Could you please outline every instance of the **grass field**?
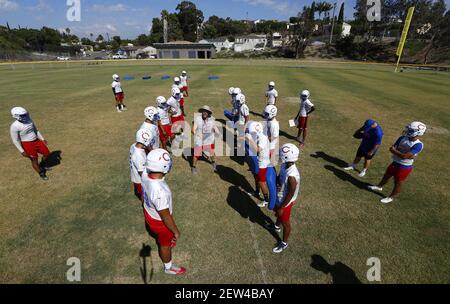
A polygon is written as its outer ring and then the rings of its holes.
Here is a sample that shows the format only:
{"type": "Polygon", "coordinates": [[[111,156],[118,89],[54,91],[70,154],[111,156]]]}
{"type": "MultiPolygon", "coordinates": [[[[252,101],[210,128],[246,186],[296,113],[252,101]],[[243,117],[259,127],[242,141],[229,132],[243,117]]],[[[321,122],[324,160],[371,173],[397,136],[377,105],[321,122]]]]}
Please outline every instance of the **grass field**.
{"type": "Polygon", "coordinates": [[[382,283],[450,283],[450,209],[448,153],[450,149],[450,74],[412,71],[394,74],[392,66],[282,61],[210,61],[206,63],[190,61],[144,61],[88,65],[79,63],[8,65],[0,66],[0,168],[0,283],[66,283],[67,258],[80,257],[82,268],[82,283],[261,283],[329,283],[343,275],[341,267],[333,267],[330,275],[310,267],[311,255],[320,255],[331,265],[340,262],[351,268],[362,283],[366,283],[367,259],[374,256],[380,258],[382,283]],[[214,175],[208,163],[200,163],[198,176],[191,176],[189,164],[181,158],[175,158],[172,172],[167,179],[174,195],[174,216],[182,234],[174,255],[175,262],[188,268],[187,276],[176,278],[162,274],[155,241],[146,234],[141,207],[131,191],[128,162],[128,152],[136,131],[142,122],[144,106],[153,105],[156,95],[169,95],[171,80],[160,81],[162,75],[177,75],[184,68],[191,74],[191,94],[186,105],[190,120],[198,106],[208,104],[214,109],[216,118],[223,119],[223,108],[229,108],[228,86],[240,86],[246,95],[250,109],[259,114],[263,109],[266,82],[274,80],[280,93],[279,110],[282,143],[291,142],[296,130],[288,127],[288,122],[297,112],[299,90],[309,88],[317,108],[311,126],[310,137],[298,163],[302,176],[302,195],[292,214],[293,230],[289,248],[280,255],[272,254],[275,238],[261,226],[267,216],[274,218],[268,210],[261,211],[239,188],[254,184],[249,168],[238,159],[219,158],[219,174],[214,175]],[[390,161],[389,146],[401,133],[405,125],[414,120],[425,121],[429,129],[423,140],[425,147],[400,197],[390,205],[379,204],[380,196],[365,190],[365,183],[378,183],[390,161]],[[28,161],[22,158],[9,139],[10,109],[18,104],[27,108],[52,149],[62,151],[62,164],[49,173],[50,181],[45,183],[33,173],[28,161]],[[377,119],[385,131],[384,143],[365,179],[342,170],[342,166],[353,159],[358,143],[351,135],[368,118],[377,119]],[[112,73],[135,75],[136,80],[123,82],[129,111],[119,114],[115,112],[110,84],[112,73]],[[144,259],[146,264],[145,281],[141,272],[144,259]],[[140,80],[143,75],[153,75],[153,80],[140,80]],[[220,80],[208,81],[210,75],[220,76],[220,80]]]}

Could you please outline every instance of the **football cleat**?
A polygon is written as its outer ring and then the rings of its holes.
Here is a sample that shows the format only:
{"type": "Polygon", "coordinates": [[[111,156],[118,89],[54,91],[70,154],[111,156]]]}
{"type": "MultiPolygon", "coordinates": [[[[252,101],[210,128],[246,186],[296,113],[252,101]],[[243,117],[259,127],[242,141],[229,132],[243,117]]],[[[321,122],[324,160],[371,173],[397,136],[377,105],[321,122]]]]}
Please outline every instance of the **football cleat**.
{"type": "Polygon", "coordinates": [[[273,253],[280,253],[286,249],[287,249],[288,245],[288,244],[284,242],[280,242],[274,249],[273,247],[273,253]]]}
{"type": "Polygon", "coordinates": [[[186,273],[186,268],[182,267],[179,267],[174,265],[169,269],[164,269],[164,272],[169,275],[182,275],[186,273]]]}

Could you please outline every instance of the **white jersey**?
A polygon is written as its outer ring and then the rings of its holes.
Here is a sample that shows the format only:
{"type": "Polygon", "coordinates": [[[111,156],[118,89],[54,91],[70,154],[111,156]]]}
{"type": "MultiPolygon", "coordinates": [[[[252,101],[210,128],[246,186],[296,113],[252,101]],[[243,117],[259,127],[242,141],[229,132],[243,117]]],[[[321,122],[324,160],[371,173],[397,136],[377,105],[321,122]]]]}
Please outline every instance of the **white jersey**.
{"type": "Polygon", "coordinates": [[[113,89],[115,94],[122,93],[123,91],[121,85],[122,84],[118,81],[113,81],[112,86],[113,89]]]}
{"type": "Polygon", "coordinates": [[[187,87],[187,82],[188,78],[187,74],[186,76],[182,76],[182,75],[178,78],[180,78],[181,82],[180,82],[183,87],[187,87]]]}
{"type": "Polygon", "coordinates": [[[294,177],[297,183],[296,189],[294,195],[291,200],[286,207],[290,205],[294,202],[295,202],[297,198],[300,191],[300,174],[295,164],[290,166],[289,168],[286,168],[286,164],[282,164],[280,171],[279,182],[280,180],[280,190],[278,193],[278,199],[279,203],[283,203],[289,191],[289,185],[288,180],[290,176],[294,177]]]}
{"type": "Polygon", "coordinates": [[[183,114],[180,106],[180,102],[177,100],[172,96],[167,100],[167,104],[171,107],[172,111],[172,116],[177,117],[182,115],[183,114]]]}
{"type": "Polygon", "coordinates": [[[301,100],[300,107],[300,117],[307,117],[309,112],[310,112],[312,107],[314,107],[314,104],[308,99],[304,100],[306,101],[301,100]]]}
{"type": "MultiPolygon", "coordinates": [[[[415,156],[422,152],[424,146],[422,142],[420,140],[416,139],[415,141],[411,141],[407,136],[403,136],[398,139],[394,145],[398,151],[404,154],[408,153],[412,153],[415,156]]],[[[413,167],[414,161],[414,159],[403,159],[395,155],[393,155],[393,161],[403,167],[409,168],[413,167]]]]}
{"type": "Polygon", "coordinates": [[[277,90],[273,89],[272,90],[268,90],[266,93],[267,101],[267,105],[275,105],[276,101],[277,97],[278,99],[278,94],[277,90]]]}
{"type": "Polygon", "coordinates": [[[130,162],[131,180],[132,182],[137,184],[141,184],[142,180],[141,179],[141,174],[147,170],[145,170],[146,166],[146,154],[145,149],[141,149],[136,147],[136,143],[130,147],[130,159],[129,157],[130,162]]]}
{"type": "Polygon", "coordinates": [[[180,83],[179,85],[173,84],[172,85],[172,89],[176,88],[180,89],[180,97],[183,98],[184,96],[182,92],[181,91],[182,87],[183,89],[183,85],[180,83]]]}
{"type": "Polygon", "coordinates": [[[157,107],[158,112],[160,119],[162,125],[170,125],[171,123],[170,116],[168,111],[169,109],[168,107],[166,108],[157,107]]]}
{"type": "Polygon", "coordinates": [[[172,194],[170,189],[164,179],[151,179],[146,172],[142,177],[142,186],[144,194],[144,208],[146,213],[152,218],[159,221],[163,221],[159,215],[158,211],[169,209],[170,214],[174,213],[173,212],[172,199],[172,194]]]}
{"type": "Polygon", "coordinates": [[[154,149],[160,148],[159,147],[159,129],[157,125],[151,123],[145,122],[141,125],[140,129],[144,129],[149,131],[151,135],[151,139],[150,143],[149,148],[154,149]]]}
{"type": "Polygon", "coordinates": [[[279,123],[274,117],[274,119],[266,121],[264,125],[264,134],[269,138],[270,142],[270,150],[272,150],[276,149],[279,141],[279,134],[280,130],[279,123]]]}
{"type": "Polygon", "coordinates": [[[239,114],[238,124],[243,125],[245,125],[245,117],[248,116],[249,116],[250,112],[249,107],[245,104],[244,104],[240,106],[238,114],[239,114]]]}
{"type": "Polygon", "coordinates": [[[211,117],[206,120],[203,120],[202,116],[198,115],[195,119],[195,121],[196,129],[194,130],[195,134],[195,146],[199,146],[208,145],[214,144],[215,140],[215,118],[211,116],[211,117]]]}
{"type": "Polygon", "coordinates": [[[28,123],[24,123],[16,121],[10,126],[10,133],[11,139],[13,143],[21,154],[25,151],[22,147],[21,142],[32,142],[38,139],[44,140],[43,136],[39,132],[32,121],[28,123]]]}
{"type": "Polygon", "coordinates": [[[262,134],[262,135],[258,137],[256,142],[261,151],[259,151],[257,157],[259,165],[259,168],[262,169],[267,168],[270,164],[270,145],[268,137],[266,135],[262,134]]]}

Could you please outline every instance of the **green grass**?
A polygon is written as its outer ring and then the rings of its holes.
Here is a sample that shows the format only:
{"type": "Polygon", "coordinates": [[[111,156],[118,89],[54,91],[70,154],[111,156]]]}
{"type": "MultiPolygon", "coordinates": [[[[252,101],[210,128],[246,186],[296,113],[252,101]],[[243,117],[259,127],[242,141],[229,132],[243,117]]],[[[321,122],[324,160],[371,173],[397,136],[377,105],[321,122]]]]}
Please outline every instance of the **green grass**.
{"type": "MultiPolygon", "coordinates": [[[[71,256],[82,259],[82,283],[142,283],[140,252],[144,244],[151,247],[150,257],[146,259],[148,270],[147,281],[155,283],[330,283],[332,277],[310,267],[311,255],[318,254],[332,264],[340,261],[351,268],[362,282],[366,284],[367,258],[380,257],[382,269],[382,283],[448,283],[450,278],[449,237],[450,226],[449,165],[447,157],[450,146],[450,74],[411,71],[395,74],[391,66],[285,61],[205,61],[168,61],[106,63],[99,65],[83,65],[79,63],[8,65],[0,66],[0,103],[0,163],[2,170],[0,181],[0,283],[65,283],[66,262],[71,256]],[[248,167],[227,157],[220,157],[221,175],[214,175],[208,164],[200,162],[198,176],[191,177],[188,163],[181,158],[175,158],[173,171],[167,178],[174,195],[174,216],[182,234],[174,254],[175,261],[187,267],[189,273],[180,279],[162,275],[155,241],[146,234],[141,207],[131,192],[128,164],[128,149],[142,120],[144,107],[153,104],[156,96],[169,94],[171,81],[159,80],[162,75],[177,75],[183,68],[191,74],[191,95],[186,102],[190,120],[198,107],[208,103],[215,112],[215,117],[223,119],[222,110],[229,107],[228,86],[240,86],[245,93],[251,110],[258,113],[263,110],[266,82],[274,80],[280,93],[279,116],[282,131],[291,136],[297,131],[288,127],[288,120],[296,116],[298,91],[308,88],[317,107],[311,126],[309,141],[298,162],[302,175],[302,195],[292,214],[293,232],[288,250],[278,257],[271,253],[275,239],[259,225],[265,216],[274,217],[270,212],[257,209],[253,202],[236,187],[254,183],[248,167]],[[379,121],[385,132],[384,143],[363,183],[377,183],[390,161],[388,148],[408,122],[419,119],[430,127],[423,139],[425,149],[416,162],[417,167],[407,182],[401,195],[393,204],[386,206],[379,203],[380,197],[363,189],[357,175],[344,173],[338,164],[352,160],[358,144],[352,137],[353,132],[369,117],[379,121]],[[62,164],[51,172],[48,184],[39,180],[26,160],[20,156],[9,140],[10,108],[20,104],[28,109],[53,150],[62,150],[62,164]],[[123,81],[129,111],[121,114],[115,112],[110,86],[112,73],[135,75],[136,81],[123,81]],[[207,81],[209,75],[220,75],[220,80],[207,81]],[[145,82],[139,78],[147,74],[154,77],[145,82]],[[302,64],[301,70],[287,67],[302,64]]],[[[282,144],[290,141],[287,136],[281,136],[282,144]]]]}

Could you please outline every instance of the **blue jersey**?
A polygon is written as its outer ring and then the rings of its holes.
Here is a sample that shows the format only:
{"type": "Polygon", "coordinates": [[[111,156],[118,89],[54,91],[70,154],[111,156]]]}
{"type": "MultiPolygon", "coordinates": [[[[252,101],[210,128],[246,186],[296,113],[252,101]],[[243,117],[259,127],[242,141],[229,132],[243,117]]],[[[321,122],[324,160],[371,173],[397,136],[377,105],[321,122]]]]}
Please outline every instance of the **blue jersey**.
{"type": "Polygon", "coordinates": [[[378,124],[377,127],[373,128],[366,129],[364,130],[363,139],[360,145],[360,149],[364,152],[367,153],[371,151],[376,145],[381,145],[383,136],[384,134],[382,129],[378,124]]]}

